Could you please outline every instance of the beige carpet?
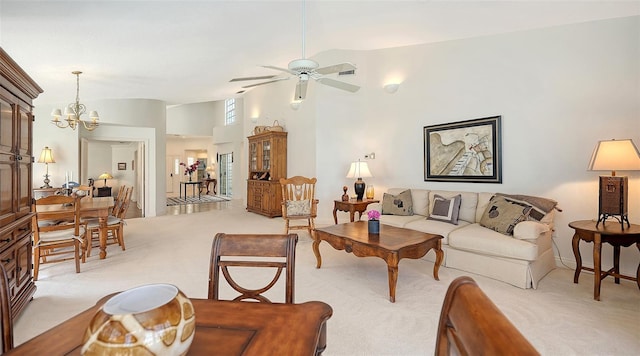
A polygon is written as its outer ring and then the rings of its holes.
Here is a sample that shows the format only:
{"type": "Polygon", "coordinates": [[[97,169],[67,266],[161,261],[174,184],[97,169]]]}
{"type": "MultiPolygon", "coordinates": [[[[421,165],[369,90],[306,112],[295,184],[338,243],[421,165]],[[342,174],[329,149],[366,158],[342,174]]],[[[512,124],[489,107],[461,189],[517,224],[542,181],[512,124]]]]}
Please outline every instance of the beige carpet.
{"type": "MultiPolygon", "coordinates": [[[[386,264],[379,258],[357,258],[342,251],[335,251],[325,243],[321,243],[322,269],[316,269],[310,236],[302,231],[297,248],[296,281],[296,302],[319,300],[331,305],[334,313],[328,324],[328,345],[325,355],[422,355],[433,354],[438,319],[443,298],[449,283],[458,276],[471,275],[485,292],[543,355],[637,355],[640,351],[640,291],[635,283],[624,280],[616,286],[610,278],[603,281],[601,303],[593,300],[593,276],[583,272],[579,285],[573,283],[573,271],[557,268],[541,281],[537,290],[523,290],[494,280],[448,268],[440,268],[440,282],[432,278],[433,263],[423,260],[404,260],[400,261],[396,303],[389,303],[386,264]]],[[[164,282],[175,284],[190,297],[206,298],[207,292],[209,255],[212,238],[216,232],[245,233],[282,233],[283,221],[279,218],[270,219],[246,212],[239,201],[222,203],[230,208],[192,214],[129,220],[125,228],[127,251],[122,251],[116,246],[109,246],[107,259],[99,260],[95,252],[83,266],[80,274],[74,273],[73,262],[42,266],[35,298],[16,322],[14,331],[15,343],[19,344],[92,305],[104,295],[143,284],[164,282]]]]}

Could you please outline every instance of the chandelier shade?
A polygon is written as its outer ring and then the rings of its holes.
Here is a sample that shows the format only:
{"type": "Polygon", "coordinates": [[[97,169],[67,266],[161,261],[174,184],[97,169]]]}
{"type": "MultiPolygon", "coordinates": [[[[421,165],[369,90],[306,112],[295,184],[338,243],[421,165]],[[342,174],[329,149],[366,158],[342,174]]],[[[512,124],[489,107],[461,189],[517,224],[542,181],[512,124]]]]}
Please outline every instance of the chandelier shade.
{"type": "Polygon", "coordinates": [[[51,122],[59,128],[66,128],[68,127],[74,130],[81,124],[86,130],[91,131],[95,130],[99,125],[99,116],[97,111],[90,111],[89,116],[90,122],[84,121],[81,117],[86,111],[86,105],[79,103],[79,75],[83,73],[80,71],[75,71],[71,73],[76,75],[76,98],[75,102],[68,105],[64,110],[64,119],[61,120],[63,114],[61,109],[54,109],[51,114],[53,118],[51,122]]]}

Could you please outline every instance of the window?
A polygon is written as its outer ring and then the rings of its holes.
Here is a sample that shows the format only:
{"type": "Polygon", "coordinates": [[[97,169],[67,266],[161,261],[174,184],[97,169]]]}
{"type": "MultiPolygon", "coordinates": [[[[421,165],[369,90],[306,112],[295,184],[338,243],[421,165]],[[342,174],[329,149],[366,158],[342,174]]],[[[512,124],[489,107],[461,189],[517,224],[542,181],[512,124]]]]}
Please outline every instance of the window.
{"type": "Polygon", "coordinates": [[[229,125],[235,123],[236,118],[235,107],[235,99],[231,98],[233,99],[229,99],[225,100],[225,125],[229,125]]]}

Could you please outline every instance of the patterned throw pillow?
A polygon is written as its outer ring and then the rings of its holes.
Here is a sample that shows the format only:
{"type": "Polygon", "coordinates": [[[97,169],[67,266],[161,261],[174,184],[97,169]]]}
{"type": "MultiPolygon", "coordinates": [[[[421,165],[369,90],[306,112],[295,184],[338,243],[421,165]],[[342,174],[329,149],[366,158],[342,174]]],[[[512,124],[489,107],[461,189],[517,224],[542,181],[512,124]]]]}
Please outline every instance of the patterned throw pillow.
{"type": "Polygon", "coordinates": [[[397,215],[408,216],[413,215],[413,207],[411,194],[411,190],[406,190],[396,195],[386,193],[383,195],[382,212],[383,215],[397,215]]]}
{"type": "Polygon", "coordinates": [[[432,212],[427,219],[432,220],[437,220],[450,223],[456,225],[458,224],[458,219],[461,202],[461,195],[459,194],[449,199],[447,199],[439,195],[434,194],[434,203],[432,212]]]}
{"type": "Polygon", "coordinates": [[[287,216],[302,216],[310,214],[310,200],[303,200],[299,201],[286,201],[287,216]]]}
{"type": "Polygon", "coordinates": [[[480,225],[506,235],[513,235],[513,231],[517,223],[526,220],[531,210],[531,206],[525,206],[512,202],[508,201],[504,198],[500,196],[493,196],[484,212],[480,221],[480,225]]]}

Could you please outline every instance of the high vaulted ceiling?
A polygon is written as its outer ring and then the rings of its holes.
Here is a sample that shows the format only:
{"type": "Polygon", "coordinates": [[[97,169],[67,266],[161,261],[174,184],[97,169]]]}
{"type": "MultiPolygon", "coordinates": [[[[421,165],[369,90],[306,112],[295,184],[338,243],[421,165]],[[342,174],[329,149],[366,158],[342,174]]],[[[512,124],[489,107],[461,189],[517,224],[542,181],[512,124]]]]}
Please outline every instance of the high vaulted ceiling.
{"type": "MultiPolygon", "coordinates": [[[[122,98],[142,98],[164,100],[170,105],[217,100],[233,97],[240,87],[254,82],[228,83],[232,77],[280,74],[259,65],[286,67],[289,61],[302,57],[302,1],[222,1],[212,0],[190,1],[132,1],[58,1],[0,0],[0,45],[46,91],[35,103],[66,103],[74,100],[76,83],[71,71],[80,70],[80,101],[122,98]]],[[[611,18],[640,15],[640,1],[363,1],[308,0],[306,4],[306,58],[329,49],[369,50],[472,37],[611,18]]]]}

